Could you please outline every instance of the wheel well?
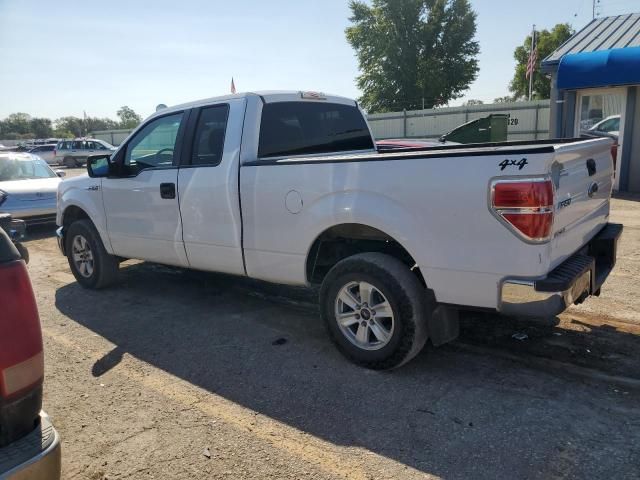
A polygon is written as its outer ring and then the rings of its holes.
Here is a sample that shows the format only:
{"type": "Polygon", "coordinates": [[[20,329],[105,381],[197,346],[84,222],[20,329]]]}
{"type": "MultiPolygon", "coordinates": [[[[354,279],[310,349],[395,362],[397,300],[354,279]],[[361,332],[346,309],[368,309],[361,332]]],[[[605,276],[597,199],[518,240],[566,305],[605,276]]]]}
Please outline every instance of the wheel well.
{"type": "Polygon", "coordinates": [[[79,207],[73,205],[64,210],[62,221],[62,226],[69,227],[74,221],[82,219],[86,219],[90,220],[89,215],[83,210],[79,207]]]}
{"type": "Polygon", "coordinates": [[[309,252],[306,263],[306,275],[309,282],[313,284],[320,284],[328,272],[334,265],[345,258],[359,253],[372,252],[380,252],[396,258],[408,266],[422,284],[427,285],[414,259],[404,247],[392,237],[377,229],[363,224],[341,224],[324,231],[314,242],[309,252]]]}

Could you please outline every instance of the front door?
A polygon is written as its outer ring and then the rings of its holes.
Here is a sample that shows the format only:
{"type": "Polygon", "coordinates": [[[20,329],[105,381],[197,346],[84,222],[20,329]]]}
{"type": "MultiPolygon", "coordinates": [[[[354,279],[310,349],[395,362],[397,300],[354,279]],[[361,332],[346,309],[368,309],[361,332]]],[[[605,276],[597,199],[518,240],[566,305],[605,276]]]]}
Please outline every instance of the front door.
{"type": "Polygon", "coordinates": [[[180,266],[188,266],[182,238],[182,226],[177,193],[178,160],[180,155],[181,137],[185,122],[186,112],[179,112],[153,119],[133,136],[117,155],[121,168],[121,175],[117,178],[103,178],[102,187],[108,234],[114,254],[127,258],[133,258],[180,266]]]}

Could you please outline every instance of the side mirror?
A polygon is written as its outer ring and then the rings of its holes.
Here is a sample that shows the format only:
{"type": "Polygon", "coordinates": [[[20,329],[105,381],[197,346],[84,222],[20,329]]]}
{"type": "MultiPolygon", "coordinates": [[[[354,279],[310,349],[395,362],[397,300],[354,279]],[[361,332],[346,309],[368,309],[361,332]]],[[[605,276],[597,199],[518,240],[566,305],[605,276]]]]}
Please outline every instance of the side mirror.
{"type": "Polygon", "coordinates": [[[109,154],[103,154],[99,155],[88,156],[87,163],[86,162],[88,175],[93,178],[107,177],[110,172],[110,164],[109,160],[110,156],[109,154]]]}
{"type": "Polygon", "coordinates": [[[66,172],[63,170],[55,170],[54,172],[58,177],[62,177],[61,178],[66,176],[66,172]]]}

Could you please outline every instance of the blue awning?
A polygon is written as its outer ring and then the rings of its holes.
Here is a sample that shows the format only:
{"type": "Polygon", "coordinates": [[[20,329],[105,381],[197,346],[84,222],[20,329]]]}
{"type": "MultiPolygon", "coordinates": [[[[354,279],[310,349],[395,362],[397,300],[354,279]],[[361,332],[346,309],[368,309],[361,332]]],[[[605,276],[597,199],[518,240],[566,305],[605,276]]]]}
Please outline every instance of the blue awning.
{"type": "Polygon", "coordinates": [[[617,49],[578,53],[565,55],[560,62],[557,77],[558,89],[576,89],[640,84],[640,47],[629,47],[617,49]]]}

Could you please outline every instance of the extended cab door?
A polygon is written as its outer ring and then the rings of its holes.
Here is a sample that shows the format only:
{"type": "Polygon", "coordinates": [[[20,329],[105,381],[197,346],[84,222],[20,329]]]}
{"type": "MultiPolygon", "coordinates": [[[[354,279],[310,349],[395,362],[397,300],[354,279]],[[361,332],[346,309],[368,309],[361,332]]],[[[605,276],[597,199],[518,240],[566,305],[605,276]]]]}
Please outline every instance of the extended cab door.
{"type": "Polygon", "coordinates": [[[119,175],[102,179],[103,200],[108,234],[114,254],[122,257],[156,261],[160,263],[181,266],[188,266],[182,239],[182,227],[177,194],[178,160],[180,156],[184,129],[188,111],[172,113],[152,119],[136,133],[116,155],[115,161],[119,175]]]}
{"type": "Polygon", "coordinates": [[[183,227],[184,246],[191,267],[199,269],[242,275],[244,271],[241,240],[241,226],[239,187],[239,155],[245,109],[246,98],[236,98],[217,104],[210,105],[193,110],[185,138],[186,143],[178,178],[178,186],[183,227]]]}

